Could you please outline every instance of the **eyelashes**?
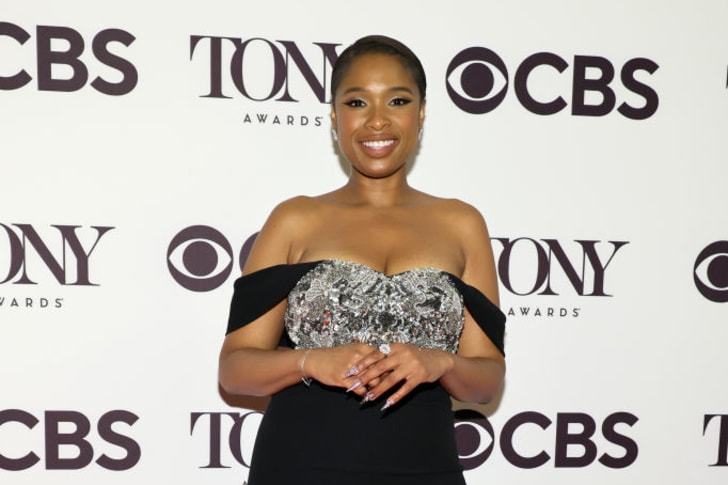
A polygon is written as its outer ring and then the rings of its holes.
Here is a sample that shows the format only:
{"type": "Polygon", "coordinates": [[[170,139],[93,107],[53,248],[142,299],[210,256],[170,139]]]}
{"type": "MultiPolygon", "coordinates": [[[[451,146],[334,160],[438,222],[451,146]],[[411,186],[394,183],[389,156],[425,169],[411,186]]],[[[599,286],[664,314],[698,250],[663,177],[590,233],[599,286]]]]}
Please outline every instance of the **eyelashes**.
{"type": "MultiPolygon", "coordinates": [[[[367,106],[367,103],[363,100],[359,98],[355,98],[343,102],[344,105],[349,107],[356,108],[362,108],[367,106]]],[[[387,103],[391,106],[405,106],[411,103],[412,101],[411,99],[404,97],[395,97],[387,103]]]]}
{"type": "Polygon", "coordinates": [[[413,101],[412,100],[407,98],[401,97],[399,97],[394,99],[389,103],[398,106],[404,106],[409,104],[413,101]]]}
{"type": "Polygon", "coordinates": [[[353,100],[345,101],[343,104],[349,107],[357,108],[359,107],[363,107],[366,105],[365,104],[362,100],[358,99],[351,99],[353,100]]]}

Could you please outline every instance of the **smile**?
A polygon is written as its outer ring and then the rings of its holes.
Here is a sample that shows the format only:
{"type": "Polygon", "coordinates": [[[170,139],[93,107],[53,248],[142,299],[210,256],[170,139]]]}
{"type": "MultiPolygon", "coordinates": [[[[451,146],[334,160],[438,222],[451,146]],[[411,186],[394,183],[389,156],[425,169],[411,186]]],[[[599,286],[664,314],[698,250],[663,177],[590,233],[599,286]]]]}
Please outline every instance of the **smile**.
{"type": "Polygon", "coordinates": [[[378,140],[376,141],[368,141],[362,142],[363,145],[368,148],[382,148],[387,147],[393,144],[395,140],[378,140]]]}

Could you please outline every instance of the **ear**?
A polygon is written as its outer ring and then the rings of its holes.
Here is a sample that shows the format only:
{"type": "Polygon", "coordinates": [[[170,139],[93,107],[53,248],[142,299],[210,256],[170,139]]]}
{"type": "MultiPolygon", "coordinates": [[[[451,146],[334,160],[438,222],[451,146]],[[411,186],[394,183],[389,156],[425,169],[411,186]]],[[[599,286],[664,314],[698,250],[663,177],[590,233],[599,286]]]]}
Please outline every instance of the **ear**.
{"type": "Polygon", "coordinates": [[[334,111],[333,106],[330,113],[331,127],[331,129],[335,131],[336,131],[337,127],[336,116],[335,109],[334,111]]]}
{"type": "Polygon", "coordinates": [[[420,128],[423,126],[425,118],[425,110],[426,100],[422,100],[420,104],[419,113],[419,120],[420,128]]]}

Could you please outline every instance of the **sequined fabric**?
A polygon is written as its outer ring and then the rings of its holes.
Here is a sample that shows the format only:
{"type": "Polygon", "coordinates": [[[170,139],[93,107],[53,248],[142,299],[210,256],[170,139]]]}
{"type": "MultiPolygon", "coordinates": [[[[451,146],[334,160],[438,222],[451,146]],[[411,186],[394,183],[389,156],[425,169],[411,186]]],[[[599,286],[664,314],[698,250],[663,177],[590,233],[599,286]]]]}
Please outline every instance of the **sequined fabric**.
{"type": "Polygon", "coordinates": [[[464,313],[462,297],[446,273],[434,268],[418,268],[394,275],[386,275],[362,264],[348,261],[329,260],[323,262],[304,275],[289,295],[285,324],[289,337],[300,348],[330,347],[355,342],[364,342],[375,346],[387,342],[411,343],[421,347],[438,349],[455,353],[464,322],[464,313]]]}

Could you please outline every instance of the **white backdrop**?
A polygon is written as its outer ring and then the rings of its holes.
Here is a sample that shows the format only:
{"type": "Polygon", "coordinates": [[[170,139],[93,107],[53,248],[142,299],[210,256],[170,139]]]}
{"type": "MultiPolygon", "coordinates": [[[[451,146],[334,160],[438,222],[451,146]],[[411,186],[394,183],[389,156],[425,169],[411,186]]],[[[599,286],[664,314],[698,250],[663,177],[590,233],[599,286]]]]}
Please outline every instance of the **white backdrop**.
{"type": "Polygon", "coordinates": [[[121,3],[0,0],[0,481],[4,483],[245,483],[251,445],[260,415],[254,402],[234,402],[219,395],[215,369],[241,249],[277,202],[298,194],[316,195],[341,185],[346,177],[330,136],[327,100],[317,94],[317,83],[327,87],[331,55],[364,34],[383,33],[406,42],[423,60],[429,80],[425,136],[410,175],[414,186],[438,195],[463,199],[479,208],[488,221],[499,269],[502,308],[507,312],[507,384],[501,399],[487,407],[457,403],[459,444],[468,483],[599,484],[687,483],[722,484],[728,479],[728,393],[724,347],[728,337],[728,223],[725,200],[728,167],[726,163],[728,4],[723,1],[516,2],[459,1],[438,5],[409,2],[350,6],[330,1],[281,1],[264,6],[224,0],[190,3],[129,1],[121,3]],[[563,107],[551,115],[532,112],[552,100],[563,107]],[[625,117],[623,103],[637,114],[625,117]]]}

